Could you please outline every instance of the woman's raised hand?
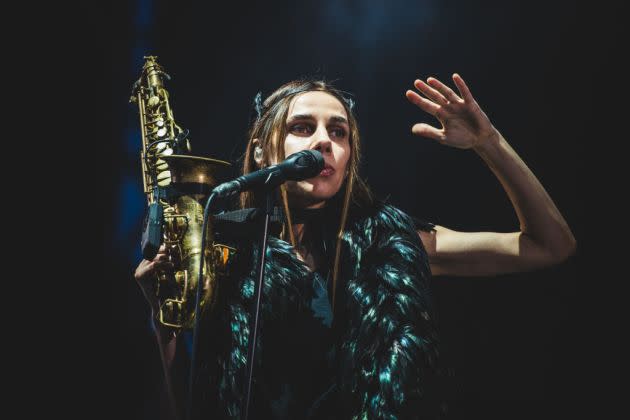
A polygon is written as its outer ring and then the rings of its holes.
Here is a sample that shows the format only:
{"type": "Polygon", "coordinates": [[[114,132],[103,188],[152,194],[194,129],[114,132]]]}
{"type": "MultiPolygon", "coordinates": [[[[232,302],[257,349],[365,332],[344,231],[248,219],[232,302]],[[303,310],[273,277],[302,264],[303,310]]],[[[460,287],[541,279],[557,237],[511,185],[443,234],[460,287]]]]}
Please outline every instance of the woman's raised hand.
{"type": "Polygon", "coordinates": [[[450,88],[435,78],[429,77],[426,83],[420,80],[414,82],[415,88],[425,96],[422,96],[410,89],[405,93],[408,100],[426,112],[436,117],[442,125],[441,129],[422,123],[415,124],[412,128],[412,134],[436,140],[440,143],[462,149],[476,148],[484,144],[484,142],[498,140],[499,132],[494,128],[489,119],[477,103],[461,76],[454,74],[453,79],[459,92],[459,96],[450,88]]]}

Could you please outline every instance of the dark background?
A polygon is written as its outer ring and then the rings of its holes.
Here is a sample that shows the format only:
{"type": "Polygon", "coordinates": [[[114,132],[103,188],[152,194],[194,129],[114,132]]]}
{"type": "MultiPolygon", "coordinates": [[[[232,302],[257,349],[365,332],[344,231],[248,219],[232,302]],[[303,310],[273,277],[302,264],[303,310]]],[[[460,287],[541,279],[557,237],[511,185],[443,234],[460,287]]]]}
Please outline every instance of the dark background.
{"type": "MultiPolygon", "coordinates": [[[[452,86],[451,73],[461,74],[484,111],[545,187],[577,237],[579,252],[561,265],[531,272],[479,278],[436,277],[432,284],[438,307],[443,360],[452,373],[447,389],[450,418],[455,419],[561,418],[581,411],[586,401],[578,396],[595,385],[584,380],[583,334],[589,315],[578,298],[583,277],[584,225],[582,195],[585,147],[591,135],[584,125],[591,113],[584,99],[586,71],[592,61],[588,14],[569,2],[417,1],[222,2],[220,7],[210,2],[137,0],[113,6],[107,19],[110,80],[111,147],[102,153],[107,173],[102,187],[107,199],[103,217],[106,318],[113,320],[114,344],[106,353],[107,405],[118,418],[153,418],[160,366],[149,324],[149,309],[131,276],[139,260],[139,239],[144,207],[139,155],[141,146],[137,106],[128,103],[132,83],[139,77],[144,55],[155,55],[173,79],[168,86],[177,124],[190,130],[194,153],[236,162],[244,149],[253,96],[259,91],[266,95],[285,82],[308,74],[324,77],[355,96],[364,149],[363,174],[375,192],[410,214],[458,230],[518,231],[517,217],[499,182],[475,152],[449,148],[409,133],[415,122],[438,123],[403,97],[415,78],[436,77],[452,86]]],[[[87,19],[103,20],[95,9],[87,19]]]]}

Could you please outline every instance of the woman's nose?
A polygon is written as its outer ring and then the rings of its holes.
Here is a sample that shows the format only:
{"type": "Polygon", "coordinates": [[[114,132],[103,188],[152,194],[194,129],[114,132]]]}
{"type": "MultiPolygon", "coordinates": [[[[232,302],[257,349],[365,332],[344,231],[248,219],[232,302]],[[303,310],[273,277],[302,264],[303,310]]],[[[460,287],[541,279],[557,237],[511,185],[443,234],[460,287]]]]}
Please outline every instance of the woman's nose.
{"type": "Polygon", "coordinates": [[[318,151],[323,154],[326,153],[331,153],[332,149],[332,142],[326,130],[321,130],[317,134],[316,139],[314,143],[311,148],[318,151]]]}

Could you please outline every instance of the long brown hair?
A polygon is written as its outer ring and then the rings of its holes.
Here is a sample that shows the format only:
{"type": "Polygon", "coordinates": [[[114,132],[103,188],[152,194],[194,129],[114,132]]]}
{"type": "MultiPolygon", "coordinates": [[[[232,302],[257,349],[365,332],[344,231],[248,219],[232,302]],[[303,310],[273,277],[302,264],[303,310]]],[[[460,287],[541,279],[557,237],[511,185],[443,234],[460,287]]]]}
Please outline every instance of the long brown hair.
{"type": "MultiPolygon", "coordinates": [[[[340,245],[348,216],[351,206],[363,207],[372,203],[372,196],[366,184],[359,176],[360,156],[360,139],[358,125],[353,110],[353,101],[342,92],[323,80],[302,79],[289,82],[283,85],[272,93],[264,102],[260,102],[260,96],[256,104],[258,116],[251,127],[248,135],[249,139],[243,161],[243,175],[259,169],[253,155],[255,147],[254,140],[258,139],[258,146],[262,148],[263,156],[263,167],[270,165],[270,157],[274,156],[279,163],[286,158],[284,150],[284,142],[287,135],[286,121],[291,101],[300,94],[312,91],[319,91],[327,93],[336,98],[343,106],[348,117],[350,152],[349,165],[346,178],[342,187],[343,195],[335,251],[335,256],[333,268],[333,291],[332,302],[334,311],[336,284],[339,270],[340,250],[340,245]]],[[[284,239],[289,239],[292,245],[296,246],[291,220],[291,213],[289,208],[286,190],[283,185],[280,189],[286,220],[282,235],[284,239]]],[[[253,192],[248,191],[241,193],[240,201],[243,208],[260,205],[260,198],[253,192]]]]}

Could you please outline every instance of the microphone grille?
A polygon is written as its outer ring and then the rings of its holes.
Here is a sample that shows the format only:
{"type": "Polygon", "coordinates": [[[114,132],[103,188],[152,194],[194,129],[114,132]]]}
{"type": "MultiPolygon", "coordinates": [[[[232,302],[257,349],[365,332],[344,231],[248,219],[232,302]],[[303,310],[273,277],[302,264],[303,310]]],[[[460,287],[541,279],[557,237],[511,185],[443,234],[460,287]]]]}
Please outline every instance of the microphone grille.
{"type": "Polygon", "coordinates": [[[322,154],[316,150],[305,150],[297,153],[294,163],[293,170],[291,170],[290,179],[295,180],[300,180],[309,178],[315,176],[321,172],[324,167],[324,159],[322,154]]]}

